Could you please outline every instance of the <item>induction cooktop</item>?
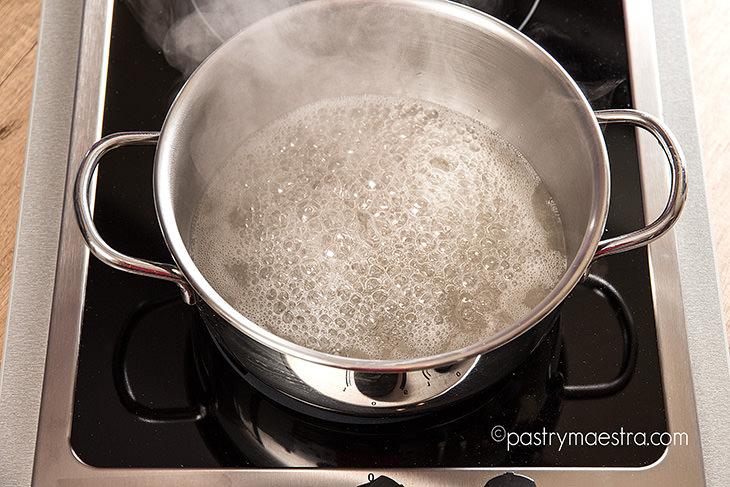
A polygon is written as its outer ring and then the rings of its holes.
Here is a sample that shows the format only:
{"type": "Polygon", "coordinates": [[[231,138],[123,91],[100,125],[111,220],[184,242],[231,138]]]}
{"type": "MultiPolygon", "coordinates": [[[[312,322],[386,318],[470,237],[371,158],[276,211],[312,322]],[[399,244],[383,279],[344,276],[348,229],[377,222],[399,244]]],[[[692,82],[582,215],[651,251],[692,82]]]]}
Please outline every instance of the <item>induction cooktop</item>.
{"type": "MultiPolygon", "coordinates": [[[[228,373],[229,386],[216,389],[200,376],[194,364],[208,344],[195,308],[186,306],[181,298],[155,309],[154,301],[176,292],[173,286],[121,273],[92,258],[89,263],[76,381],[71,446],[82,461],[99,467],[364,467],[381,464],[391,467],[643,467],[658,460],[666,448],[661,445],[616,445],[597,447],[586,444],[561,449],[558,442],[536,445],[534,441],[511,452],[490,437],[492,427],[500,426],[511,432],[602,432],[663,433],[667,429],[648,263],[645,248],[601,260],[591,271],[607,280],[620,301],[596,286],[583,285],[572,294],[560,311],[557,345],[526,366],[527,372],[542,368],[543,374],[515,372],[503,387],[521,392],[489,390],[477,399],[476,411],[461,411],[461,405],[435,412],[411,425],[380,426],[377,434],[371,425],[358,428],[327,421],[314,422],[251,388],[226,397],[199,398],[202,388],[231,392],[232,384],[246,380],[228,373]],[[622,372],[627,376],[624,388],[603,396],[564,393],[563,386],[609,382],[622,372]],[[170,420],[152,411],[196,407],[196,401],[212,404],[205,415],[192,414],[187,422],[176,415],[170,420]],[[627,372],[620,370],[629,347],[635,347],[636,361],[627,372]],[[631,335],[625,333],[622,320],[631,320],[631,335]],[[235,430],[253,429],[250,439],[235,430]],[[244,396],[249,411],[244,415],[240,396],[244,396]],[[548,378],[553,361],[557,370],[548,378]],[[289,451],[285,456],[269,449],[289,451]]],[[[542,1],[522,30],[551,53],[577,81],[595,109],[632,107],[622,2],[542,1]]],[[[126,2],[116,2],[113,16],[102,133],[139,129],[159,129],[184,77],[153,47],[126,2]]],[[[95,221],[110,245],[130,255],[144,255],[161,262],[171,261],[156,222],[151,183],[154,149],[124,149],[111,154],[98,171],[95,221]]],[[[636,139],[631,126],[605,128],[612,173],[612,203],[606,238],[639,228],[644,222],[636,139]]],[[[490,2],[470,3],[519,27],[526,14],[516,1],[490,7],[490,2]]],[[[219,380],[223,372],[216,372],[211,379],[219,380]]]]}
{"type": "MultiPolygon", "coordinates": [[[[367,421],[312,412],[286,397],[251,380],[218,349],[194,308],[185,304],[174,285],[116,271],[86,254],[71,214],[62,223],[68,235],[62,245],[84,257],[64,260],[58,269],[67,276],[56,290],[64,304],[54,310],[70,324],[52,329],[37,450],[36,483],[44,486],[49,479],[73,479],[74,485],[384,485],[668,485],[661,480],[683,475],[692,482],[702,479],[697,432],[693,421],[677,413],[693,400],[692,393],[681,385],[682,375],[663,355],[677,346],[669,341],[683,322],[668,320],[677,272],[645,248],[607,257],[591,266],[591,276],[576,288],[560,309],[549,334],[518,369],[477,396],[426,414],[401,419],[375,418],[367,421]],[[71,457],[51,460],[57,442],[66,441],[71,457]]],[[[96,136],[122,131],[160,130],[167,111],[190,71],[169,53],[139,11],[139,2],[115,1],[86,3],[74,130],[85,135],[72,146],[72,159],[83,153],[96,136]]],[[[519,29],[553,55],[576,81],[594,109],[637,107],[651,110],[657,94],[651,81],[653,53],[641,32],[652,10],[618,0],[597,1],[462,1],[519,29]]],[[[168,263],[171,259],[157,225],[152,194],[153,148],[126,148],[106,155],[96,177],[95,220],[104,239],[122,252],[168,263]]],[[[627,125],[603,128],[611,164],[611,206],[604,238],[622,234],[645,225],[645,211],[663,201],[661,178],[653,177],[648,165],[666,165],[646,141],[627,125]]],[[[199,1],[152,2],[170,25],[206,11],[199,1]]]]}

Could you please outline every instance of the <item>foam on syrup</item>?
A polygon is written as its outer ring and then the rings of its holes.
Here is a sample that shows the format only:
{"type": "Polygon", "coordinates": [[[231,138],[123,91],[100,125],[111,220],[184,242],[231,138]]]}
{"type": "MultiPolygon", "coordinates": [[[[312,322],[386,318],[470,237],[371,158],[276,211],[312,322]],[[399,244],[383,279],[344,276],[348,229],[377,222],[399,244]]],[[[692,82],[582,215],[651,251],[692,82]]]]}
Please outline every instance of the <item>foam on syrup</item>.
{"type": "Polygon", "coordinates": [[[518,151],[484,124],[440,105],[399,97],[358,96],[324,100],[301,108],[281,118],[247,139],[210,185],[200,203],[193,223],[191,251],[197,266],[216,291],[253,322],[286,339],[309,348],[343,356],[377,359],[404,359],[426,356],[460,348],[485,338],[517,320],[547,295],[567,269],[562,224],[555,204],[532,167],[518,151]]]}

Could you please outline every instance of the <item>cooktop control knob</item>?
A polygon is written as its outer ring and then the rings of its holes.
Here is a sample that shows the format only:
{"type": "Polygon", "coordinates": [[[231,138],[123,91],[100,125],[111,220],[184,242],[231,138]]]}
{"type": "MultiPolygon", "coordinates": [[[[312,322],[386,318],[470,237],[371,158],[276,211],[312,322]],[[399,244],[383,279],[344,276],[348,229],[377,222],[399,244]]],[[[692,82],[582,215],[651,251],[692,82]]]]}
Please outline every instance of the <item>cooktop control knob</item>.
{"type": "Polygon", "coordinates": [[[392,479],[386,476],[379,476],[376,478],[372,473],[368,477],[368,483],[361,485],[357,487],[403,487],[403,485],[398,483],[392,479]]]}
{"type": "Polygon", "coordinates": [[[498,477],[491,479],[486,483],[485,487],[537,487],[535,482],[527,477],[508,472],[498,477]]]}
{"type": "Polygon", "coordinates": [[[361,393],[371,398],[380,398],[388,395],[398,386],[402,378],[404,378],[403,374],[374,373],[358,372],[354,372],[354,378],[355,386],[361,393]]]}

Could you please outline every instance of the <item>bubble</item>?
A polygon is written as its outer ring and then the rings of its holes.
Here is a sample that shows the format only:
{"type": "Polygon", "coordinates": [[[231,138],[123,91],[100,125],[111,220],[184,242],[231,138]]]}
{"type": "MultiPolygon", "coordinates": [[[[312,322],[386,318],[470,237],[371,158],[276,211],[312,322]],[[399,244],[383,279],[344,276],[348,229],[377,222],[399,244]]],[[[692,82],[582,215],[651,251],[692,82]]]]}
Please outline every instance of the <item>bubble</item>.
{"type": "Polygon", "coordinates": [[[243,142],[230,161],[224,164],[200,201],[193,221],[191,251],[197,266],[214,288],[251,321],[292,342],[325,352],[362,358],[407,359],[445,352],[486,338],[524,315],[548,294],[567,268],[562,224],[557,206],[528,161],[504,139],[483,124],[447,108],[424,101],[390,97],[362,96],[324,100],[301,108],[277,120],[243,142]]]}

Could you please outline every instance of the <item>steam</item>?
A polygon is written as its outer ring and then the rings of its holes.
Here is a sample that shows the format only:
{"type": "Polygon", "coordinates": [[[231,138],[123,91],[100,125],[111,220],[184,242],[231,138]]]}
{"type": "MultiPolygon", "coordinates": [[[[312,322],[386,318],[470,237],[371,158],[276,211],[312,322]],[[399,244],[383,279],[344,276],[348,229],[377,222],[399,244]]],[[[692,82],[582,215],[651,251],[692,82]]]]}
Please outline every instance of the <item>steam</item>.
{"type": "MultiPolygon", "coordinates": [[[[186,78],[217,48],[242,30],[267,16],[306,0],[125,0],[145,32],[150,43],[161,50],[169,64],[178,69],[186,78]]],[[[299,34],[288,38],[308,39],[306,47],[279,37],[279,33],[267,33],[261,42],[267,43],[270,54],[264,63],[256,67],[259,72],[268,72],[267,82],[278,79],[274,68],[282,69],[275,53],[296,50],[299,57],[287,56],[287,62],[297,62],[298,66],[286,65],[288,71],[304,70],[323,53],[304,52],[318,45],[320,37],[323,46],[332,41],[331,35],[341,36],[341,43],[350,43],[350,34],[357,30],[362,38],[368,38],[370,16],[363,14],[363,21],[359,22],[355,18],[340,30],[331,33],[318,32],[317,26],[289,26],[299,34]]],[[[595,109],[610,106],[614,94],[626,81],[625,77],[595,80],[577,78],[577,82],[595,109]]],[[[539,43],[571,43],[570,37],[554,26],[530,20],[541,0],[533,0],[528,14],[521,22],[520,29],[529,23],[526,34],[539,43]]],[[[373,55],[408,62],[422,64],[424,68],[430,64],[446,62],[432,57],[430,52],[412,56],[405,52],[400,56],[384,52],[398,49],[395,45],[380,45],[381,51],[362,49],[362,56],[373,55]]],[[[460,3],[500,17],[506,12],[505,0],[461,0],[460,3]]],[[[403,37],[417,37],[429,28],[422,25],[403,25],[403,29],[413,29],[409,32],[402,32],[403,37]]]]}
{"type": "Polygon", "coordinates": [[[132,12],[144,29],[149,41],[161,50],[169,64],[182,72],[185,77],[189,76],[201,62],[219,46],[244,28],[273,13],[300,2],[296,0],[126,0],[132,12]]]}
{"type": "MultiPolygon", "coordinates": [[[[130,9],[144,30],[150,43],[161,50],[169,64],[179,70],[185,77],[189,76],[202,61],[223,43],[248,26],[269,15],[306,0],[125,0],[130,9]]],[[[497,16],[504,10],[504,0],[461,0],[460,3],[497,16]]]]}

